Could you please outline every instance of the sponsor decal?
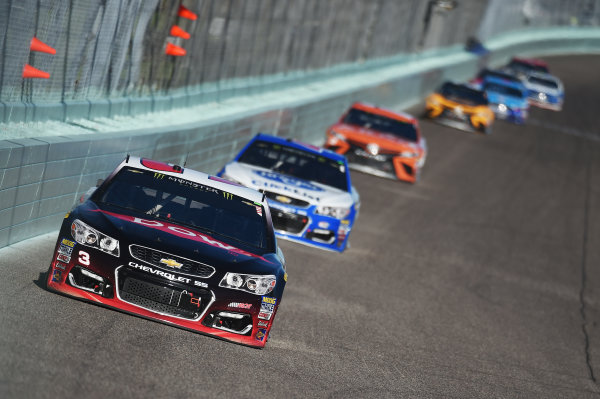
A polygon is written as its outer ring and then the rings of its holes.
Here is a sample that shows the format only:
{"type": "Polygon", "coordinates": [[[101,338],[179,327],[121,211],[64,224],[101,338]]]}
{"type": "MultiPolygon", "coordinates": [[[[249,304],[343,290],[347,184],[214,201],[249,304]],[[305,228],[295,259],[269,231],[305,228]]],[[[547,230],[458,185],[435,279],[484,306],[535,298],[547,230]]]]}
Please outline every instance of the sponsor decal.
{"type": "Polygon", "coordinates": [[[69,256],[71,256],[73,249],[73,247],[68,246],[64,244],[60,244],[59,248],[58,249],[58,253],[63,254],[69,256]]]}
{"type": "Polygon", "coordinates": [[[343,220],[342,219],[341,224],[345,225],[349,225],[350,221],[348,220],[343,220]]]}
{"type": "Polygon", "coordinates": [[[258,329],[257,333],[256,334],[256,340],[260,341],[264,341],[265,338],[267,333],[266,334],[266,329],[258,329]]]}
{"type": "Polygon", "coordinates": [[[162,258],[159,262],[173,268],[180,269],[183,265],[184,264],[180,263],[173,259],[168,259],[162,258]]]}
{"type": "Polygon", "coordinates": [[[288,274],[286,273],[284,273],[284,281],[287,282],[288,276],[288,274]]]}
{"type": "Polygon", "coordinates": [[[254,206],[256,207],[256,211],[258,215],[262,217],[262,207],[260,206],[254,206]]]}
{"type": "Polygon", "coordinates": [[[72,248],[75,246],[75,242],[68,240],[64,238],[63,238],[61,242],[61,244],[65,245],[72,248]]]}
{"type": "Polygon", "coordinates": [[[330,228],[329,227],[329,222],[322,221],[318,223],[318,227],[324,229],[330,228]]]}
{"type": "Polygon", "coordinates": [[[67,212],[64,217],[66,219],[70,216],[70,212],[67,212]]]}
{"type": "Polygon", "coordinates": [[[201,302],[200,298],[195,298],[192,293],[189,293],[190,297],[190,302],[192,305],[196,305],[199,309],[200,307],[201,302]]]}
{"type": "Polygon", "coordinates": [[[260,321],[259,319],[258,324],[258,326],[261,327],[268,327],[269,323],[270,322],[264,321],[260,321]]]}
{"type": "Polygon", "coordinates": [[[276,298],[272,297],[263,296],[262,299],[262,303],[265,303],[275,305],[277,300],[276,298]]]}
{"type": "Polygon", "coordinates": [[[56,262],[55,267],[56,268],[64,270],[66,270],[66,265],[59,262],[56,262]]]}
{"type": "Polygon", "coordinates": [[[289,176],[281,175],[277,173],[268,171],[255,170],[254,173],[264,178],[281,183],[287,186],[292,186],[307,190],[314,191],[325,191],[319,187],[308,182],[303,181],[289,176]]]}
{"type": "Polygon", "coordinates": [[[138,270],[142,270],[142,271],[162,277],[171,281],[175,281],[193,285],[198,287],[207,288],[209,285],[201,281],[196,281],[184,276],[178,276],[172,273],[167,272],[144,265],[141,265],[134,262],[129,262],[129,266],[138,270]]]}
{"type": "Polygon", "coordinates": [[[253,306],[252,305],[248,303],[244,303],[232,302],[227,305],[228,307],[244,309],[249,309],[253,306]]]}
{"type": "Polygon", "coordinates": [[[53,270],[52,278],[52,282],[60,282],[62,277],[62,271],[57,269],[53,270]]]}
{"type": "Polygon", "coordinates": [[[270,320],[272,316],[272,313],[270,312],[261,312],[263,311],[259,312],[258,317],[260,319],[266,320],[270,320]]]}
{"type": "Polygon", "coordinates": [[[224,198],[228,200],[229,200],[233,199],[233,195],[232,193],[224,192],[222,193],[224,198]]]}
{"type": "Polygon", "coordinates": [[[61,254],[59,253],[56,258],[57,260],[65,263],[69,263],[71,259],[71,257],[67,255],[61,254]]]}
{"type": "Polygon", "coordinates": [[[166,233],[174,235],[178,237],[188,239],[228,251],[231,253],[258,258],[268,262],[269,261],[261,256],[248,252],[217,240],[205,234],[173,224],[163,221],[143,219],[142,218],[118,214],[111,212],[100,210],[98,211],[125,221],[132,222],[147,227],[156,229],[166,233]]]}
{"type": "MultiPolygon", "coordinates": [[[[265,313],[269,314],[269,317],[266,319],[269,320],[271,316],[274,311],[277,299],[273,297],[271,297],[263,296],[262,299],[260,313],[265,313]]],[[[259,313],[259,318],[262,318],[259,313]]]]}

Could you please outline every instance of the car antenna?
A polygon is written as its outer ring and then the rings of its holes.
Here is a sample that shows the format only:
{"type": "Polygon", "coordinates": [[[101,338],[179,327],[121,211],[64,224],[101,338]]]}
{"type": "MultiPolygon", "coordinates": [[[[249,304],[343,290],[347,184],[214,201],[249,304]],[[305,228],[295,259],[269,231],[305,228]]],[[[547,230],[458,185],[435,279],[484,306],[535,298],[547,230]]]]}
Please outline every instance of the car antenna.
{"type": "Polygon", "coordinates": [[[188,151],[185,156],[183,164],[183,168],[185,168],[187,163],[187,159],[189,155],[189,151],[188,151]]]}
{"type": "Polygon", "coordinates": [[[128,163],[130,156],[129,152],[126,157],[126,158],[125,162],[128,163]]]}

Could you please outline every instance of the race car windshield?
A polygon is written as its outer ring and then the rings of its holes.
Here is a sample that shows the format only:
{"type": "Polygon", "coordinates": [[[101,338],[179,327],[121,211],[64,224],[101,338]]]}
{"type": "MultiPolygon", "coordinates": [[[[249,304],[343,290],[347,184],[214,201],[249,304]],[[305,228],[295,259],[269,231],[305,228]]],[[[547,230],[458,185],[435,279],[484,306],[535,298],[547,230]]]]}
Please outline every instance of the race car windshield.
{"type": "Polygon", "coordinates": [[[546,79],[530,76],[528,79],[529,83],[536,84],[544,86],[551,88],[556,89],[558,88],[558,84],[554,81],[546,79]]]}
{"type": "Polygon", "coordinates": [[[495,83],[487,83],[484,88],[487,91],[511,97],[524,98],[525,94],[519,90],[515,88],[495,83]]]}
{"type": "Polygon", "coordinates": [[[353,108],[351,108],[342,121],[342,123],[363,127],[385,133],[389,133],[406,140],[414,142],[418,141],[418,135],[415,126],[409,122],[405,122],[353,108]]]}
{"type": "Polygon", "coordinates": [[[313,181],[348,192],[347,173],[344,163],[313,153],[296,148],[266,141],[256,140],[244,152],[238,160],[240,162],[269,169],[273,171],[308,181],[313,181]]]}
{"type": "Polygon", "coordinates": [[[485,92],[468,87],[463,85],[459,85],[447,82],[448,83],[443,84],[439,93],[449,100],[472,106],[483,105],[488,105],[488,101],[485,92]]]}
{"type": "Polygon", "coordinates": [[[160,173],[126,167],[120,170],[116,176],[110,180],[107,187],[97,190],[91,198],[99,207],[108,206],[134,211],[147,217],[160,219],[192,228],[205,233],[232,246],[256,249],[273,250],[273,243],[267,233],[267,223],[262,205],[216,188],[160,173]]]}

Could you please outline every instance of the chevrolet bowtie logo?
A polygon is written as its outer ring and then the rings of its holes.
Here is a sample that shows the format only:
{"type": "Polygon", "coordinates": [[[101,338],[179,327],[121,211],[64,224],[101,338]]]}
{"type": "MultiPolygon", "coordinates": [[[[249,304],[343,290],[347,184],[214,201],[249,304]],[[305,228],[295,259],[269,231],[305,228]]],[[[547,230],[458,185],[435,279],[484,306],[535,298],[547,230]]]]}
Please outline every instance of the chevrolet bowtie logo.
{"type": "Polygon", "coordinates": [[[184,264],[180,263],[173,259],[164,259],[164,258],[160,260],[160,263],[164,264],[170,267],[180,269],[183,265],[184,264]]]}
{"type": "Polygon", "coordinates": [[[278,194],[275,198],[277,201],[283,203],[288,204],[292,202],[293,201],[289,198],[285,196],[279,195],[278,194]]]}

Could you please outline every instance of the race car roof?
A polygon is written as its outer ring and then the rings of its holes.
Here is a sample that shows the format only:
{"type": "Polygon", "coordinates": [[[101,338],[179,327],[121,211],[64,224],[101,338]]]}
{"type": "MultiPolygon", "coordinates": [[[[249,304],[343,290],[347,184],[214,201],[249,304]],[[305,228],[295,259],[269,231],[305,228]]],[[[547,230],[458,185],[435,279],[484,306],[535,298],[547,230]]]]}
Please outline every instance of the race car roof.
{"type": "Polygon", "coordinates": [[[264,194],[257,191],[246,187],[244,187],[219,177],[214,176],[187,168],[176,165],[133,156],[128,156],[117,168],[115,172],[126,166],[131,166],[137,168],[161,173],[180,178],[207,186],[214,187],[223,191],[228,192],[247,199],[254,202],[263,203],[264,194]]]}
{"type": "Polygon", "coordinates": [[[302,150],[325,157],[331,159],[335,161],[341,161],[345,163],[345,157],[332,151],[328,150],[324,148],[309,144],[301,142],[295,139],[283,138],[262,133],[258,133],[253,139],[252,142],[259,139],[263,141],[279,144],[298,149],[302,150]]]}
{"type": "Polygon", "coordinates": [[[394,111],[376,106],[374,105],[361,102],[355,102],[351,108],[359,109],[360,110],[394,119],[414,124],[418,121],[412,115],[399,111],[394,111]]]}

